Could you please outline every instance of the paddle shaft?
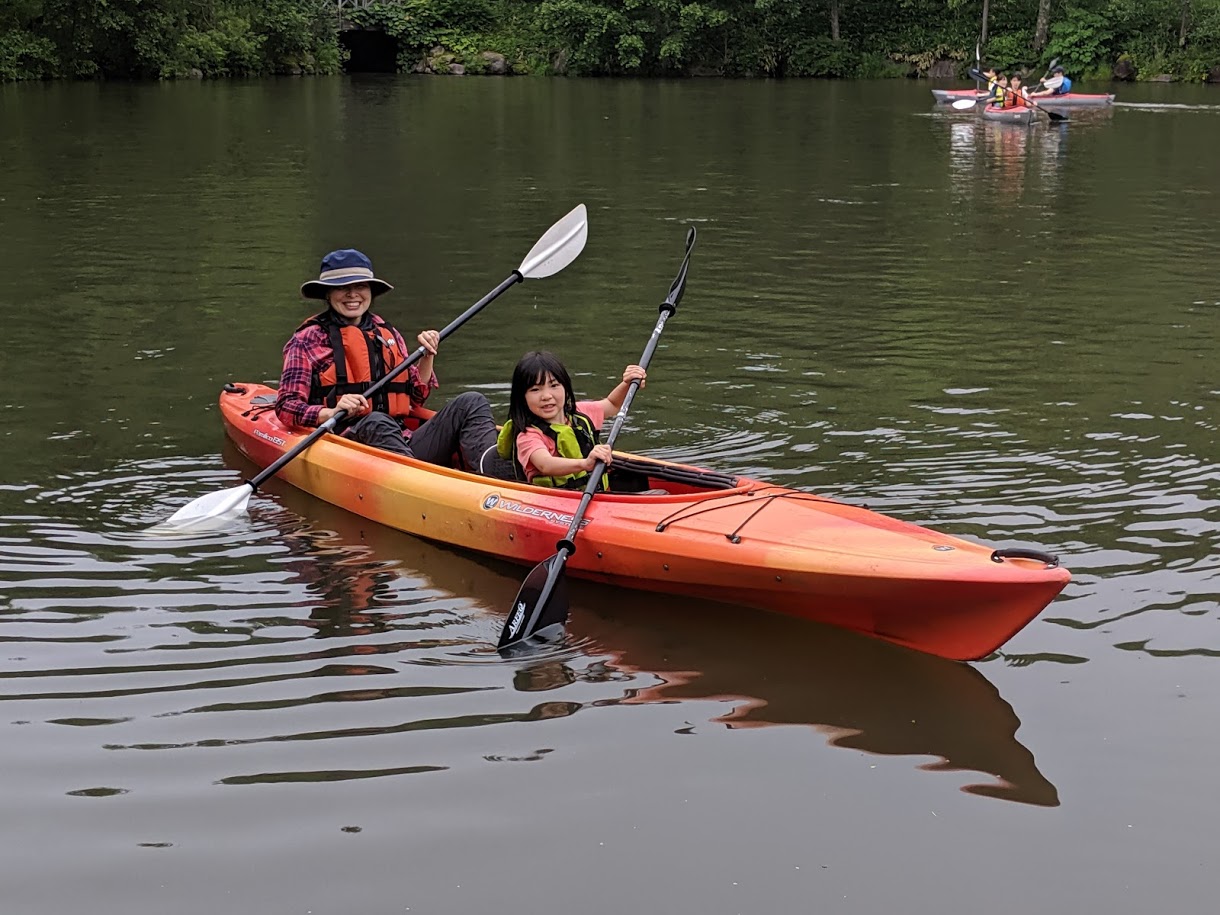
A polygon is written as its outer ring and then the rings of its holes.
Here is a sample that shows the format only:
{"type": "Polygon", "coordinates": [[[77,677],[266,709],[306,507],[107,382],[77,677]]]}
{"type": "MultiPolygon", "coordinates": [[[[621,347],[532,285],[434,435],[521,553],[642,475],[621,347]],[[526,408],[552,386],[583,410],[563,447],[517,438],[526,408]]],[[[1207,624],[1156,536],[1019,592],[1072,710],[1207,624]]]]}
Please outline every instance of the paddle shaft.
{"type": "MultiPolygon", "coordinates": [[[[567,531],[557,545],[557,552],[550,561],[547,578],[530,615],[524,626],[518,630],[523,636],[531,634],[557,583],[564,570],[568,558],[576,552],[575,538],[583,522],[585,513],[599,487],[607,468],[604,462],[598,461],[591,472],[580,502],[567,531]]],[[[676,305],[667,301],[661,308],[660,316],[638,364],[646,370],[657,347],[660,336],[668,319],[676,310],[676,305]]],[[[622,404],[607,437],[606,444],[612,448],[624,425],[630,406],[639,387],[639,379],[631,382],[622,404]]]]}
{"type": "MultiPolygon", "coordinates": [[[[546,579],[522,627],[525,605],[520,591],[500,637],[498,649],[503,649],[532,635],[563,574],[567,559],[576,551],[575,538],[583,522],[584,516],[606,470],[605,462],[597,461],[594,466],[578,507],[565,535],[557,544],[557,553],[548,560],[546,579]]],[[[684,294],[690,259],[696,238],[696,231],[692,226],[688,231],[682,264],[659,310],[660,314],[638,365],[646,370],[654,354],[667,320],[675,313],[684,294]]],[[[630,385],[605,443],[612,448],[622,429],[640,382],[634,379],[630,385]]],[[[562,607],[562,619],[567,620],[567,604],[562,607]]]]}
{"type": "MultiPolygon", "coordinates": [[[[299,443],[247,482],[253,491],[293,460],[324,434],[333,430],[348,413],[340,408],[299,443]]],[[[494,289],[439,331],[439,339],[444,340],[461,326],[513,285],[524,280],[520,271],[515,271],[494,289]]],[[[410,356],[373,384],[363,393],[365,397],[372,395],[419,361],[427,354],[427,350],[421,345],[410,356]]]]}

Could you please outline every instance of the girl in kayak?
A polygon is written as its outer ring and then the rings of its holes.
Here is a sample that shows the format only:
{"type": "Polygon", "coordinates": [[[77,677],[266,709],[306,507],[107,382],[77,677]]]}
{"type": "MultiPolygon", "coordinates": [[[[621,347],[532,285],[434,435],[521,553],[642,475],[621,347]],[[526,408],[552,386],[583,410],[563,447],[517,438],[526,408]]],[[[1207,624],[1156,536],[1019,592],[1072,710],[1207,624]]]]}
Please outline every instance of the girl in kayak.
{"type": "Polygon", "coordinates": [[[1007,93],[1008,79],[1006,75],[1001,71],[997,71],[993,80],[990,84],[992,88],[992,97],[988,100],[988,104],[995,107],[1003,107],[1007,93]]]}
{"type": "Polygon", "coordinates": [[[516,469],[524,473],[526,481],[535,485],[580,489],[599,460],[608,465],[612,462],[611,448],[598,440],[598,433],[607,417],[617,416],[632,382],[638,380],[641,388],[645,385],[646,371],[638,365],[627,365],[621,381],[603,400],[576,401],[570,375],[562,362],[551,352],[534,351],[524,354],[514,369],[511,385],[508,420],[500,431],[496,449],[501,458],[512,458],[516,469]]]}

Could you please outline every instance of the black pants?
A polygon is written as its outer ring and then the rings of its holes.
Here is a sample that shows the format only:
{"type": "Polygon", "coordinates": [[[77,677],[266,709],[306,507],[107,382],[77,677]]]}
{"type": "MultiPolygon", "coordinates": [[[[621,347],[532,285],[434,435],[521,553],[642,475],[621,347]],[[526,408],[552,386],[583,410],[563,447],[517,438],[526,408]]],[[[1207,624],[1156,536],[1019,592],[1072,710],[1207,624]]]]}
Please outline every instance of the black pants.
{"type": "Polygon", "coordinates": [[[498,432],[487,397],[477,392],[464,392],[448,403],[407,438],[396,420],[384,413],[374,411],[360,418],[344,431],[345,435],[359,442],[438,465],[451,466],[454,453],[460,453],[465,466],[474,472],[503,479],[513,479],[513,469],[510,461],[499,458],[495,449],[498,432]]]}

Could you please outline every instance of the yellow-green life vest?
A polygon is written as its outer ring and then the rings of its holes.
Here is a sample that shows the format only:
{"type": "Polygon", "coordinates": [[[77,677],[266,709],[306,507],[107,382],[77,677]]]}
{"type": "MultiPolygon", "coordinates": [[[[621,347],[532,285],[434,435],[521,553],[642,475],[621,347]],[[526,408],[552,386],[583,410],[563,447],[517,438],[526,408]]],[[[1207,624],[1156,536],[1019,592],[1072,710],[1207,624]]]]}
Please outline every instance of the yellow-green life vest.
{"type": "MultiPolygon", "coordinates": [[[[598,435],[589,418],[578,412],[569,416],[571,424],[549,424],[545,427],[540,424],[536,425],[555,442],[557,457],[579,460],[587,457],[598,441],[598,435]]],[[[497,453],[501,458],[511,459],[516,467],[520,466],[516,451],[516,431],[511,420],[506,420],[500,431],[497,441],[497,453]]],[[[581,482],[590,474],[582,470],[572,474],[555,477],[537,475],[530,481],[532,485],[563,488],[586,485],[581,482]]],[[[609,490],[608,475],[603,473],[598,488],[609,490]]]]}

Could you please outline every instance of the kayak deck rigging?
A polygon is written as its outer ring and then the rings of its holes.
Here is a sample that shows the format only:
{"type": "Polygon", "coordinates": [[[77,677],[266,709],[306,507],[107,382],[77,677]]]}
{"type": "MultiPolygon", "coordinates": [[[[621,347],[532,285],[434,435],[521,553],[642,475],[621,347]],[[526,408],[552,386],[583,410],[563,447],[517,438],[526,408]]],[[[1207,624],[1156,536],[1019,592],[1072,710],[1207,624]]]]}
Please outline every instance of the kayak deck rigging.
{"type": "Polygon", "coordinates": [[[721,498],[736,496],[736,501],[707,505],[708,500],[704,500],[694,505],[684,505],[660,521],[656,527],[656,532],[663,532],[677,522],[715,511],[739,506],[751,501],[762,502],[733,531],[723,534],[730,543],[738,544],[742,542],[740,532],[766,508],[778,499],[791,499],[799,501],[813,501],[839,504],[834,500],[813,494],[764,485],[741,493],[723,494],[721,498]],[[779,491],[758,495],[769,488],[775,488],[779,491]]]}

